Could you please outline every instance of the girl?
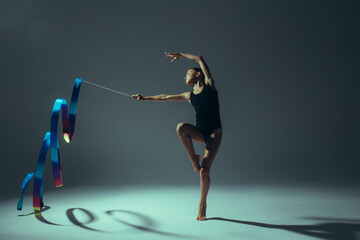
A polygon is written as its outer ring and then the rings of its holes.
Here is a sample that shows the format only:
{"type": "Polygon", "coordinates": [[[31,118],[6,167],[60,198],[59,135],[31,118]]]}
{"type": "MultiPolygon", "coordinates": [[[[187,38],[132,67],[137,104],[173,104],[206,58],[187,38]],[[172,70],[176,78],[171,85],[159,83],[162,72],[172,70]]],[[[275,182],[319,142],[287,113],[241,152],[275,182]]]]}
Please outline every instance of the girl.
{"type": "Polygon", "coordinates": [[[187,85],[194,89],[190,92],[186,92],[176,95],[169,95],[165,94],[145,97],[138,94],[131,96],[139,101],[189,101],[193,106],[196,113],[196,126],[189,123],[179,123],[176,129],[179,137],[189,156],[194,169],[200,176],[201,199],[199,205],[199,212],[196,220],[206,220],[206,200],[210,185],[210,181],[209,172],[221,142],[222,136],[222,128],[220,119],[218,98],[218,94],[216,89],[214,80],[207,65],[202,57],[197,55],[182,53],[169,53],[165,52],[166,57],[171,57],[173,62],[180,58],[185,58],[197,62],[201,68],[192,68],[188,70],[184,78],[187,85]],[[196,154],[194,149],[192,140],[203,143],[205,143],[205,152],[200,166],[200,155],[196,154]]]}

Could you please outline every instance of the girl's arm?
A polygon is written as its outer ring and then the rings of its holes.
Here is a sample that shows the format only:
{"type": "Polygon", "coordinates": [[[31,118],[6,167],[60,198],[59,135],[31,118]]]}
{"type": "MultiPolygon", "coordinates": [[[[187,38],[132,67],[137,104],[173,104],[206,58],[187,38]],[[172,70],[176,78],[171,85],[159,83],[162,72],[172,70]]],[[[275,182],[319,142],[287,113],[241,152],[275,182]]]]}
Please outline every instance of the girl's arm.
{"type": "Polygon", "coordinates": [[[215,88],[215,84],[214,80],[211,75],[210,70],[208,66],[202,56],[194,55],[195,54],[181,53],[171,53],[165,52],[165,54],[167,57],[171,57],[173,58],[171,62],[173,62],[182,57],[184,57],[190,60],[192,60],[198,63],[199,63],[200,67],[202,70],[204,74],[205,79],[205,83],[215,88]]]}
{"type": "Polygon", "coordinates": [[[139,94],[132,95],[133,98],[140,101],[190,101],[190,92],[183,92],[185,93],[174,95],[170,95],[164,94],[152,96],[149,96],[145,97],[139,94]]]}

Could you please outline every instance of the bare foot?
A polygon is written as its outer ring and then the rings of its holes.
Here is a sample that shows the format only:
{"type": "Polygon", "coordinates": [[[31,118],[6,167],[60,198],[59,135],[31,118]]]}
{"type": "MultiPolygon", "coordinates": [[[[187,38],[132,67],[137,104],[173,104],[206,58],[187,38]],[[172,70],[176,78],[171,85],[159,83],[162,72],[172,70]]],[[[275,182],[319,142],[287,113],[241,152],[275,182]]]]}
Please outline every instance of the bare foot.
{"type": "Polygon", "coordinates": [[[200,155],[198,154],[194,154],[196,155],[192,158],[191,159],[192,164],[195,172],[199,174],[200,170],[200,155]]]}
{"type": "Polygon", "coordinates": [[[202,221],[206,220],[206,203],[200,203],[199,206],[199,212],[196,220],[202,221]]]}

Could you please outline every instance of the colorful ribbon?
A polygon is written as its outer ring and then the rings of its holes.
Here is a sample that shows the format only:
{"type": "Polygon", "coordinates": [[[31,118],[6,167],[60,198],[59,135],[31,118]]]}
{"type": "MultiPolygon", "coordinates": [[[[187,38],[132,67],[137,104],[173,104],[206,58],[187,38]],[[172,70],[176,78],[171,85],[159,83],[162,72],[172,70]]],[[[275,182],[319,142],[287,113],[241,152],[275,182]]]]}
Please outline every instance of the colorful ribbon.
{"type": "Polygon", "coordinates": [[[22,185],[21,195],[17,207],[18,211],[22,209],[24,193],[29,182],[35,174],[33,197],[33,207],[35,212],[40,211],[44,205],[42,201],[43,195],[43,170],[46,157],[49,146],[50,146],[52,169],[56,187],[60,187],[63,185],[60,164],[59,145],[57,137],[58,122],[60,109],[61,110],[62,116],[63,135],[64,139],[67,143],[71,142],[74,133],[77,105],[82,79],[76,79],[73,89],[70,106],[70,111],[68,115],[68,106],[65,99],[56,99],[52,111],[50,132],[46,132],[39,155],[35,172],[29,173],[25,178],[22,185]]]}

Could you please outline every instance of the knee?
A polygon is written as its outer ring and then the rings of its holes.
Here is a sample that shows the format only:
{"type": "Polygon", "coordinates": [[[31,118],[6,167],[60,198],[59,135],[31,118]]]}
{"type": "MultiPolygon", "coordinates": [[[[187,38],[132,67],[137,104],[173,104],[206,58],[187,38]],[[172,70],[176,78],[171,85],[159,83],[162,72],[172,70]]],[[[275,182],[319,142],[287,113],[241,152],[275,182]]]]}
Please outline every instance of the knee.
{"type": "Polygon", "coordinates": [[[177,126],[176,130],[179,135],[185,133],[186,129],[186,123],[179,123],[177,126]]]}
{"type": "Polygon", "coordinates": [[[201,168],[200,173],[201,178],[209,178],[209,170],[205,168],[201,168]]]}

